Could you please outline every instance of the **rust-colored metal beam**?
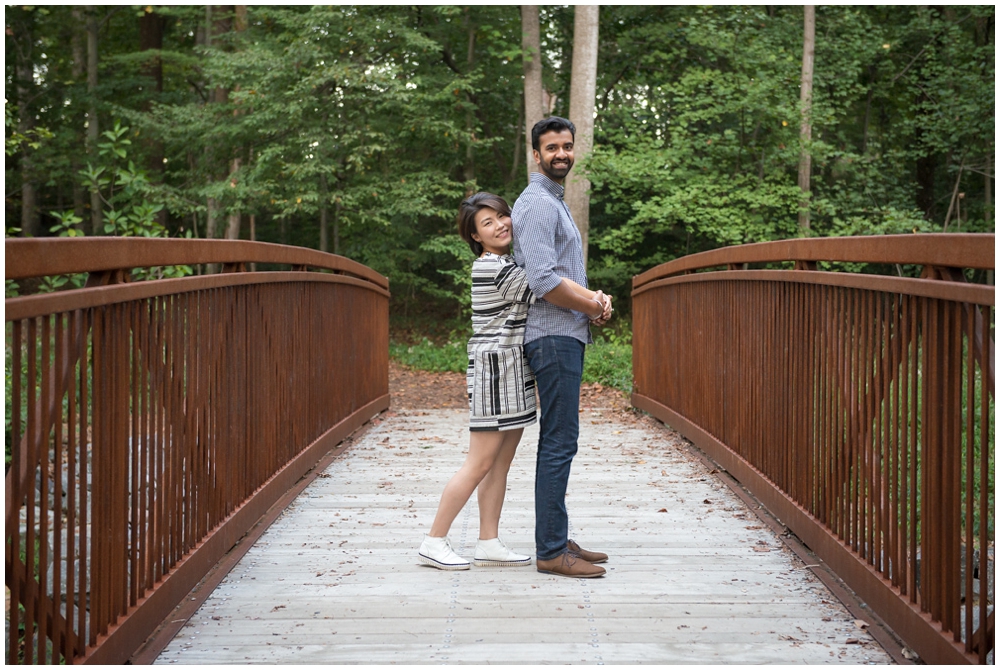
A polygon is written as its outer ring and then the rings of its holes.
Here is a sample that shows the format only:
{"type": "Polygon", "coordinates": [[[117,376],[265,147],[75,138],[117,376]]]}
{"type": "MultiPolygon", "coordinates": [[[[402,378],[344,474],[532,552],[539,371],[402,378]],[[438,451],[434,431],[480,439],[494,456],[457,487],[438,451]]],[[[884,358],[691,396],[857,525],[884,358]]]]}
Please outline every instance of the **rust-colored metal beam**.
{"type": "Polygon", "coordinates": [[[995,265],[994,234],[960,233],[942,233],[831,238],[805,238],[750,244],[706,251],[662,264],[635,277],[633,283],[635,288],[664,277],[715,267],[731,267],[745,263],[794,262],[802,264],[823,261],[912,265],[931,265],[959,268],[992,269],[995,265]]]}
{"type": "Polygon", "coordinates": [[[388,289],[388,279],[370,268],[344,257],[301,247],[237,240],[211,240],[159,238],[86,237],[73,238],[8,239],[5,243],[6,254],[5,279],[20,279],[32,277],[179,265],[223,264],[229,271],[238,270],[241,264],[254,263],[283,264],[334,271],[354,276],[388,289]]]}
{"type": "Polygon", "coordinates": [[[275,272],[258,272],[254,273],[234,273],[199,276],[112,285],[6,299],[6,321],[19,320],[78,309],[92,308],[163,296],[222,288],[268,284],[319,283],[352,285],[388,298],[390,291],[351,276],[313,273],[275,272]]]}
{"type": "Polygon", "coordinates": [[[992,286],[947,282],[929,279],[915,279],[894,277],[825,272],[803,272],[776,270],[747,270],[743,271],[723,271],[666,277],[633,289],[632,298],[657,287],[681,284],[716,282],[726,280],[746,280],[804,284],[883,291],[889,293],[903,293],[922,297],[955,300],[978,305],[995,305],[995,290],[992,286]]]}

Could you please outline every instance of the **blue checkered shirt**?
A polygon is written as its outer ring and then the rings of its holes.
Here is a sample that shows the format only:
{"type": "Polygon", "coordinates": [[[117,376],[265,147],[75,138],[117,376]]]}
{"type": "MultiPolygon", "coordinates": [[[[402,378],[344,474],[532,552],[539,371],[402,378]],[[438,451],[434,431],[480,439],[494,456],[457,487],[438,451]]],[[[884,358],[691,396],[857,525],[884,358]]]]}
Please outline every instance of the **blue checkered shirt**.
{"type": "Polygon", "coordinates": [[[582,250],[581,236],[563,199],[564,188],[539,172],[532,172],[529,184],[517,199],[512,211],[514,234],[513,242],[515,262],[525,269],[530,287],[538,299],[529,309],[524,339],[525,343],[550,335],[570,336],[588,345],[591,341],[589,318],[586,314],[557,306],[544,300],[544,296],[556,287],[564,276],[587,288],[587,280],[582,250]]]}

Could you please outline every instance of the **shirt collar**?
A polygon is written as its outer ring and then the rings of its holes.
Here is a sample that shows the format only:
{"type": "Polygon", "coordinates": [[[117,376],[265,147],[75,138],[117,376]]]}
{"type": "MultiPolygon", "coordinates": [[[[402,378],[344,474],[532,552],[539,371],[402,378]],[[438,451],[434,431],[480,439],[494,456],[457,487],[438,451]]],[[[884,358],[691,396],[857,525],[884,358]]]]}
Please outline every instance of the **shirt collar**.
{"type": "Polygon", "coordinates": [[[540,172],[532,172],[530,176],[531,183],[537,183],[555,197],[561,200],[564,198],[564,193],[565,189],[563,185],[558,184],[540,172]]]}

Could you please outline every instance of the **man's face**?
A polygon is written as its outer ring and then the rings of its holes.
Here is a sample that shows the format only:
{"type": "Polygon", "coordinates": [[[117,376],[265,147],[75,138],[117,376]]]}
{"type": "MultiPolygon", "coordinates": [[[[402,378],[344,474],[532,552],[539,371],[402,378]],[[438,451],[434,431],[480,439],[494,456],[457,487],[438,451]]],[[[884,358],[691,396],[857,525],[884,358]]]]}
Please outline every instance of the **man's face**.
{"type": "Polygon", "coordinates": [[[532,152],[541,172],[549,178],[558,183],[562,182],[574,164],[574,156],[573,149],[574,145],[573,134],[567,129],[560,131],[549,131],[539,137],[539,149],[532,152]]]}

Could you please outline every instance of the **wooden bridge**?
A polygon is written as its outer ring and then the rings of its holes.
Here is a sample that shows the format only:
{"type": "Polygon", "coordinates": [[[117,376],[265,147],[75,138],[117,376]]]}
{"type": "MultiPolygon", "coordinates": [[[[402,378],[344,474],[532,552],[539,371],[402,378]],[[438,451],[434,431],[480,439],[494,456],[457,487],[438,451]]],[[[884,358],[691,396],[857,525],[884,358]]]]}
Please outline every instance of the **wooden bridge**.
{"type": "MultiPolygon", "coordinates": [[[[634,405],[670,426],[620,427],[596,416],[586,429],[568,500],[578,535],[613,554],[608,578],[589,582],[543,576],[531,569],[475,570],[457,576],[416,566],[413,549],[466,439],[462,413],[388,411],[388,281],[362,265],[315,251],[249,242],[117,239],[7,240],[7,280],[86,274],[85,288],[7,299],[8,444],[6,569],[9,663],[154,661],[199,662],[888,662],[869,630],[892,652],[895,636],[923,660],[936,663],[988,662],[993,654],[994,448],[994,235],[916,235],[785,241],[724,249],[669,262],[635,278],[633,295],[634,405]],[[158,280],[160,267],[221,266],[221,273],[158,280]],[[835,272],[841,262],[861,263],[884,275],[835,272]]],[[[504,529],[510,544],[531,552],[531,436],[515,463],[504,529]]],[[[468,543],[470,506],[453,531],[468,543]]]]}

